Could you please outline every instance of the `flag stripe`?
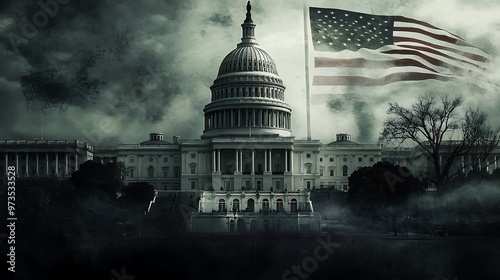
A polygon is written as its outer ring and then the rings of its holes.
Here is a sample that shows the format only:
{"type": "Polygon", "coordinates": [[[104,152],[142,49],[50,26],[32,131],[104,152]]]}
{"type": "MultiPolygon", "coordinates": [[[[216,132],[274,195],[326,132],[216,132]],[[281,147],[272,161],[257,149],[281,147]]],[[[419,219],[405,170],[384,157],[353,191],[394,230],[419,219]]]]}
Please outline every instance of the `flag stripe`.
{"type": "MultiPolygon", "coordinates": [[[[451,70],[454,74],[459,74],[463,72],[465,68],[462,68],[446,62],[444,60],[440,60],[429,56],[422,53],[411,50],[406,50],[401,49],[397,50],[393,50],[387,51],[382,52],[387,54],[408,55],[415,55],[436,66],[445,67],[451,70]]],[[[475,70],[473,69],[467,69],[473,71],[475,70]]]]}
{"type": "Polygon", "coordinates": [[[386,69],[394,67],[398,67],[411,66],[423,68],[428,70],[432,72],[438,72],[432,68],[427,66],[420,62],[413,59],[405,58],[390,60],[377,61],[364,59],[365,58],[349,59],[337,59],[321,57],[316,57],[314,61],[316,67],[341,67],[356,68],[379,69],[386,69]]]}
{"type": "Polygon", "coordinates": [[[375,79],[365,77],[357,76],[313,76],[313,85],[319,85],[317,86],[326,85],[346,85],[369,86],[383,86],[388,84],[405,80],[408,81],[419,81],[423,80],[434,79],[442,81],[448,81],[453,77],[444,76],[436,74],[424,73],[407,72],[405,73],[396,73],[390,74],[381,78],[375,79]]]}
{"type": "Polygon", "coordinates": [[[467,44],[463,38],[457,35],[445,30],[434,26],[426,22],[421,21],[414,19],[401,16],[394,16],[395,23],[396,22],[401,22],[412,23],[424,26],[428,28],[429,28],[445,32],[445,33],[449,34],[454,37],[461,40],[465,43],[467,44]]]}
{"type": "Polygon", "coordinates": [[[401,45],[403,44],[399,45],[398,46],[411,49],[416,49],[414,50],[430,53],[437,55],[439,55],[448,59],[454,60],[459,62],[466,63],[466,64],[480,68],[482,70],[486,70],[485,65],[474,63],[470,61],[458,58],[439,51],[438,50],[426,47],[415,46],[409,45],[401,45]]]}
{"type": "Polygon", "coordinates": [[[411,27],[397,27],[395,26],[393,30],[395,31],[393,32],[410,32],[419,33],[425,35],[434,39],[454,44],[461,46],[469,46],[469,45],[457,40],[457,39],[449,37],[445,35],[441,35],[433,33],[423,30],[419,28],[411,27]]]}
{"type": "Polygon", "coordinates": [[[440,45],[435,44],[417,39],[405,37],[394,37],[394,42],[398,45],[403,42],[410,42],[417,43],[434,48],[444,50],[450,51],[462,56],[481,62],[484,62],[488,59],[484,57],[479,55],[470,53],[447,47],[440,45]]]}

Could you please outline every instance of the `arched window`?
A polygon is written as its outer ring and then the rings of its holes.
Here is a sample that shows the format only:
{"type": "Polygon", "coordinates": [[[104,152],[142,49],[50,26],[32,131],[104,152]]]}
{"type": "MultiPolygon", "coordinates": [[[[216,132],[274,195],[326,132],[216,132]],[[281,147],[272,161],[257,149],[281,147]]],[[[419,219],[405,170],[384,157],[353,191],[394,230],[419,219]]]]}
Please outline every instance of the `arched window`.
{"type": "Polygon", "coordinates": [[[276,204],[276,211],[279,212],[284,212],[283,200],[281,199],[277,199],[276,204]]]}
{"type": "Polygon", "coordinates": [[[239,199],[234,199],[233,202],[233,212],[239,212],[240,208],[240,206],[239,199]]]}
{"type": "Polygon", "coordinates": [[[154,177],[154,168],[153,166],[149,166],[147,169],[148,178],[149,177],[154,177]]]}
{"type": "Polygon", "coordinates": [[[247,212],[252,212],[256,211],[254,209],[254,201],[253,199],[249,199],[247,202],[247,212]]]}
{"type": "Polygon", "coordinates": [[[311,170],[312,168],[312,164],[310,163],[306,163],[305,166],[305,173],[309,174],[313,171],[311,170]]]}
{"type": "Polygon", "coordinates": [[[298,212],[298,208],[297,201],[294,197],[292,200],[291,198],[290,205],[290,211],[293,212],[298,212]]]}
{"type": "MultiPolygon", "coordinates": [[[[221,212],[225,212],[226,210],[226,206],[225,201],[224,199],[220,199],[219,202],[218,207],[218,211],[221,212]]],[[[233,223],[234,225],[234,222],[233,223]]]]}
{"type": "Polygon", "coordinates": [[[266,232],[270,231],[269,221],[270,220],[266,219],[264,221],[264,231],[266,232]]]}
{"type": "Polygon", "coordinates": [[[269,199],[265,198],[264,198],[262,202],[262,211],[265,211],[263,212],[269,211],[269,199]]]}
{"type": "Polygon", "coordinates": [[[343,169],[343,176],[348,176],[348,169],[347,165],[344,165],[342,169],[343,169]]]}
{"type": "Polygon", "coordinates": [[[237,222],[237,231],[240,232],[246,232],[246,224],[244,220],[242,219],[238,219],[237,222]]]}
{"type": "Polygon", "coordinates": [[[235,227],[235,223],[233,219],[231,219],[229,223],[229,232],[234,232],[235,227]]]}
{"type": "Polygon", "coordinates": [[[257,232],[258,228],[258,224],[257,220],[253,219],[252,221],[251,219],[250,226],[250,231],[253,232],[257,232]]]}

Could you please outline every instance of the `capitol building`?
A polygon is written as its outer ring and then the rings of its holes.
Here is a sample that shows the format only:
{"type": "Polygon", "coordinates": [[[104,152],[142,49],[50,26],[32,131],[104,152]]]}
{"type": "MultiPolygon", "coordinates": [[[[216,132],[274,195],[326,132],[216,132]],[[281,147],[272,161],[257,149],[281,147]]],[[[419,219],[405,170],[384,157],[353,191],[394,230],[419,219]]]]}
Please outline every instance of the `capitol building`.
{"type": "Polygon", "coordinates": [[[339,133],[331,143],[322,143],[318,140],[295,139],[292,132],[292,110],[286,102],[286,88],[278,73],[277,66],[270,55],[256,43],[255,26],[251,16],[251,8],[248,4],[245,20],[242,25],[242,40],[221,62],[217,76],[211,86],[211,100],[204,108],[204,131],[199,139],[184,139],[178,136],[165,137],[163,133],[151,133],[143,142],[135,144],[121,144],[111,147],[94,147],[82,141],[18,140],[0,140],[0,166],[15,165],[21,177],[69,177],[84,161],[91,160],[103,162],[123,162],[129,172],[124,184],[140,181],[151,183],[160,193],[177,192],[196,192],[199,197],[198,211],[191,216],[190,230],[194,232],[301,231],[319,231],[320,217],[315,211],[310,196],[310,190],[329,187],[347,192],[349,175],[358,168],[372,165],[381,160],[381,146],[377,144],[360,144],[353,141],[348,133],[339,133]]]}

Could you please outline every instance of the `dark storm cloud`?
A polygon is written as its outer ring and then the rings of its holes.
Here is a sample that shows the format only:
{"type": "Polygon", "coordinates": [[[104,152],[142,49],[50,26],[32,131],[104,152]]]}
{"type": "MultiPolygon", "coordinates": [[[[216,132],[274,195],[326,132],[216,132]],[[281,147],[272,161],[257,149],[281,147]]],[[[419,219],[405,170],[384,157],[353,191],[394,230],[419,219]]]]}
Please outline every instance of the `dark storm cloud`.
{"type": "MultiPolygon", "coordinates": [[[[9,72],[15,72],[8,80],[16,82],[18,87],[8,105],[21,108],[16,114],[24,114],[28,123],[30,114],[23,107],[32,110],[45,110],[47,115],[62,113],[49,109],[54,107],[66,109],[65,120],[80,119],[80,123],[76,123],[73,138],[82,138],[81,131],[94,129],[96,120],[106,117],[116,121],[117,128],[128,124],[128,130],[144,130],[144,124],[153,124],[165,121],[165,116],[173,112],[173,102],[184,93],[192,93],[193,100],[197,99],[193,90],[198,81],[185,85],[187,73],[179,71],[182,53],[190,42],[181,29],[186,27],[186,22],[193,20],[189,13],[194,7],[191,1],[144,1],[140,3],[133,1],[87,1],[83,2],[75,1],[50,7],[53,14],[47,17],[45,25],[38,22],[46,20],[41,16],[43,9],[36,1],[4,1],[0,18],[10,19],[5,24],[0,40],[1,47],[7,58],[0,71],[3,77],[7,77],[9,72]],[[71,114],[85,110],[85,116],[77,117],[71,114]],[[128,109],[122,111],[123,103],[127,103],[128,109]]],[[[215,13],[209,20],[225,26],[231,22],[231,17],[215,13]]],[[[4,122],[1,138],[10,138],[14,131],[4,122]]],[[[53,138],[59,138],[61,126],[53,125],[53,138]]],[[[185,117],[190,117],[190,111],[184,111],[185,117]]],[[[20,138],[32,138],[32,134],[20,138]]],[[[43,3],[58,3],[48,0],[43,3]]],[[[191,137],[199,136],[189,132],[191,137]]],[[[18,125],[23,121],[18,117],[18,125]]],[[[118,129],[109,136],[118,133],[118,129]]],[[[47,135],[51,132],[49,125],[47,135]]]]}
{"type": "Polygon", "coordinates": [[[212,23],[224,26],[230,26],[234,25],[233,21],[230,15],[217,13],[212,15],[207,19],[207,20],[212,23]]]}

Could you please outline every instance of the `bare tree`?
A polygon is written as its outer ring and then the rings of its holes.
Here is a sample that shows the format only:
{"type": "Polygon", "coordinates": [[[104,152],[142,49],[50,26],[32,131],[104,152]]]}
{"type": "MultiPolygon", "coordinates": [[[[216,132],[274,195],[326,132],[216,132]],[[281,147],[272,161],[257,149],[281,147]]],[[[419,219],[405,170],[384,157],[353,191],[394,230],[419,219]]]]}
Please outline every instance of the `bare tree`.
{"type": "Polygon", "coordinates": [[[450,178],[453,165],[458,157],[474,154],[478,161],[484,161],[499,144],[499,129],[494,129],[487,124],[487,116],[478,109],[468,109],[463,117],[457,116],[456,109],[462,105],[462,97],[451,98],[447,93],[440,98],[429,94],[417,98],[416,102],[408,109],[403,107],[397,103],[391,103],[387,113],[387,117],[383,124],[382,138],[392,143],[396,143],[396,149],[400,148],[409,141],[418,145],[430,159],[434,168],[434,176],[430,180],[438,186],[450,178]],[[448,133],[455,130],[461,131],[460,140],[453,140],[445,138],[448,133]]]}

